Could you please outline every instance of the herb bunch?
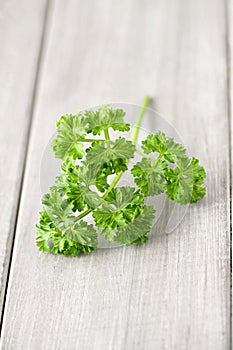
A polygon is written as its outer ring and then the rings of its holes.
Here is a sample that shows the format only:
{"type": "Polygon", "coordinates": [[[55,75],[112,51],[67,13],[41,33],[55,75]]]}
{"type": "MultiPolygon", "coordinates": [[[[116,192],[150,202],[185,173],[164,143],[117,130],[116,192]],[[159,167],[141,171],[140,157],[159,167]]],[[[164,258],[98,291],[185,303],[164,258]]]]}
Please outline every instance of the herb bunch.
{"type": "Polygon", "coordinates": [[[182,204],[194,203],[205,195],[204,181],[206,174],[204,169],[196,158],[189,158],[184,147],[160,131],[150,135],[142,142],[140,151],[136,147],[140,125],[146,108],[150,100],[146,96],[136,125],[132,132],[131,141],[121,136],[114,140],[110,139],[109,130],[125,132],[130,130],[130,125],[124,121],[125,112],[121,109],[112,109],[106,105],[101,106],[97,111],[88,110],[83,113],[79,112],[75,115],[67,114],[61,117],[57,124],[57,134],[52,143],[52,147],[56,158],[62,159],[61,173],[57,176],[54,184],[48,193],[43,196],[42,201],[43,208],[37,228],[36,243],[40,251],[66,255],[76,256],[82,253],[90,253],[98,247],[98,232],[107,240],[128,246],[135,244],[146,243],[156,213],[154,207],[145,204],[146,197],[165,193],[168,198],[182,204]],[[116,186],[125,171],[131,171],[134,178],[135,187],[127,186],[116,186]],[[130,159],[134,158],[136,151],[141,155],[141,159],[129,170],[128,165],[130,159]],[[86,220],[91,215],[96,225],[89,224],[86,220]]]}

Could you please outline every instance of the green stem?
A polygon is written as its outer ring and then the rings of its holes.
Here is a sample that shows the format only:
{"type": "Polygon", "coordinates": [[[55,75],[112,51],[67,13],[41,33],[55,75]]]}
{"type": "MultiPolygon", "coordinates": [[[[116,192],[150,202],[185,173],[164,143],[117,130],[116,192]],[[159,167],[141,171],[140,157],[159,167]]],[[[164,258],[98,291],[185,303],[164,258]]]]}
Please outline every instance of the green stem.
{"type": "MultiPolygon", "coordinates": [[[[140,129],[141,123],[143,119],[145,111],[149,104],[151,100],[152,99],[148,96],[146,96],[143,101],[143,103],[135,126],[132,132],[131,139],[133,143],[136,143],[138,138],[140,129]]],[[[123,175],[123,170],[116,175],[107,191],[105,193],[103,197],[101,198],[105,198],[110,191],[114,188],[119,181],[122,175],[123,175]]]]}
{"type": "Polygon", "coordinates": [[[82,213],[77,217],[78,220],[81,219],[87,215],[94,210],[91,208],[90,208],[88,209],[82,213]]]}
{"type": "MultiPolygon", "coordinates": [[[[101,199],[105,199],[108,194],[116,185],[120,179],[123,173],[122,171],[120,172],[119,172],[113,180],[111,184],[107,190],[100,198],[101,199]]],[[[81,219],[87,215],[94,210],[90,208],[89,208],[78,216],[77,219],[81,219]]]]}
{"type": "Polygon", "coordinates": [[[109,131],[108,128],[104,130],[104,133],[106,141],[110,141],[109,131]]]}
{"type": "Polygon", "coordinates": [[[149,104],[151,100],[151,98],[149,96],[145,96],[138,118],[136,122],[136,124],[132,132],[131,139],[133,143],[136,143],[138,138],[141,124],[142,120],[144,116],[144,113],[149,104]]]}
{"type": "Polygon", "coordinates": [[[85,140],[80,140],[80,142],[93,142],[100,141],[105,142],[105,140],[103,139],[83,139],[85,140]]]}
{"type": "Polygon", "coordinates": [[[161,160],[163,156],[164,155],[160,153],[157,159],[155,161],[152,157],[151,160],[152,158],[154,165],[153,163],[153,168],[156,168],[160,160],[161,160]]]}
{"type": "Polygon", "coordinates": [[[123,171],[120,171],[114,178],[112,182],[107,190],[101,198],[103,199],[106,198],[106,197],[110,191],[114,188],[119,181],[123,173],[123,171]]]}
{"type": "Polygon", "coordinates": [[[104,130],[105,140],[107,143],[107,147],[109,150],[110,146],[110,139],[109,132],[108,128],[104,130]]]}
{"type": "MultiPolygon", "coordinates": [[[[131,139],[133,143],[136,143],[138,138],[139,133],[142,120],[144,116],[145,111],[149,104],[151,99],[149,96],[146,96],[143,101],[143,103],[135,126],[132,132],[131,139]]],[[[99,198],[104,199],[105,199],[112,189],[116,186],[123,174],[123,171],[120,171],[114,178],[112,182],[106,192],[99,198]]],[[[94,210],[90,208],[89,208],[78,216],[77,219],[81,219],[94,210]]],[[[108,129],[107,128],[104,132],[105,138],[109,145],[110,141],[110,138],[108,129]]]]}

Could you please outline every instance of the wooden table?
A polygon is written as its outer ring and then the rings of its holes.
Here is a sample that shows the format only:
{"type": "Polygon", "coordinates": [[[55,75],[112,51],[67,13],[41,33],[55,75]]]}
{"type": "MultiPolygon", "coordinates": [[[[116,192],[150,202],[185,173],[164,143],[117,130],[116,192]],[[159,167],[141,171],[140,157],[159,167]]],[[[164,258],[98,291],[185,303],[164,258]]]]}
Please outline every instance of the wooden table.
{"type": "Polygon", "coordinates": [[[98,1],[90,0],[9,0],[0,2],[0,179],[0,311],[2,315],[1,350],[42,349],[69,349],[186,350],[222,350],[231,348],[231,166],[231,134],[233,39],[233,3],[229,0],[102,0],[98,1]],[[206,168],[208,192],[205,199],[190,208],[181,225],[170,235],[154,235],[148,244],[138,247],[98,250],[93,255],[67,258],[39,253],[35,245],[35,226],[40,208],[40,186],[39,181],[40,163],[44,148],[55,129],[55,120],[63,114],[106,102],[123,102],[139,104],[146,93],[155,97],[156,107],[179,132],[192,154],[199,158],[206,168]]]}

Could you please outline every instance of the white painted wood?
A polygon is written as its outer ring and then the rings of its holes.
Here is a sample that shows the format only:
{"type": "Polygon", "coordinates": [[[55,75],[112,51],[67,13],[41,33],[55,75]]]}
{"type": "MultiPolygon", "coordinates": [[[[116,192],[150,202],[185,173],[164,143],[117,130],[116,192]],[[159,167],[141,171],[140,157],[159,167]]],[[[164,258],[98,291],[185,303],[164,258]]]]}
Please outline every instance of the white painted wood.
{"type": "Polygon", "coordinates": [[[3,349],[135,349],[220,350],[229,348],[230,306],[229,302],[230,282],[229,251],[229,151],[227,114],[226,55],[225,38],[226,34],[224,2],[220,0],[177,0],[172,2],[167,0],[85,1],[71,0],[67,2],[56,0],[51,14],[47,53],[42,72],[31,138],[19,218],[1,343],[3,349]],[[188,146],[191,153],[200,158],[208,173],[208,195],[202,202],[191,207],[183,222],[172,235],[159,235],[150,240],[146,246],[96,251],[93,255],[80,257],[76,259],[40,254],[35,247],[35,224],[38,218],[40,191],[39,181],[40,161],[45,145],[53,132],[56,118],[64,112],[69,112],[106,101],[117,101],[139,103],[145,93],[152,93],[157,99],[157,107],[176,127],[188,146]]]}
{"type": "Polygon", "coordinates": [[[0,177],[1,181],[0,196],[0,314],[1,316],[2,305],[9,262],[15,222],[17,211],[19,193],[27,141],[36,72],[43,27],[43,21],[46,1],[44,0],[38,2],[27,0],[18,1],[14,0],[0,2],[0,111],[0,177]]]}
{"type": "MultiPolygon", "coordinates": [[[[231,149],[230,159],[231,165],[230,173],[231,181],[231,208],[230,206],[231,211],[230,216],[231,214],[231,223],[230,227],[231,233],[231,252],[233,248],[232,245],[232,230],[233,214],[232,210],[233,202],[232,179],[233,173],[233,118],[232,120],[233,114],[233,5],[232,1],[228,0],[226,10],[226,15],[228,20],[227,22],[228,34],[226,38],[227,51],[228,77],[228,86],[229,90],[228,95],[228,105],[229,127],[229,138],[231,138],[231,145],[230,143],[231,149]]],[[[231,342],[233,338],[232,313],[231,312],[231,330],[230,328],[231,336],[231,342]]],[[[233,298],[232,289],[231,292],[231,310],[232,312],[233,298]]],[[[231,270],[232,272],[233,261],[233,257],[231,253],[231,270]]]]}

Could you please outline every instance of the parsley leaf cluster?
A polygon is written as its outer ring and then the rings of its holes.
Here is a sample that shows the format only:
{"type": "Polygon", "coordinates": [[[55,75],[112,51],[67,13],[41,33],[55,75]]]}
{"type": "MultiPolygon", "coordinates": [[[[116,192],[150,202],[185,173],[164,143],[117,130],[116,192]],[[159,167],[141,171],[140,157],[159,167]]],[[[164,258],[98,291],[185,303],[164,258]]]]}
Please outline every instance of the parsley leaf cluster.
{"type": "MultiPolygon", "coordinates": [[[[57,124],[57,133],[52,143],[52,147],[56,158],[62,159],[61,171],[50,190],[42,199],[42,209],[37,227],[36,243],[40,251],[49,253],[76,256],[82,253],[90,253],[98,247],[98,234],[102,235],[105,239],[129,246],[146,242],[155,216],[155,207],[144,204],[146,197],[165,193],[169,199],[181,204],[194,203],[205,195],[204,181],[206,176],[204,169],[196,158],[189,158],[184,147],[168,137],[161,131],[150,135],[141,143],[141,151],[136,148],[139,126],[138,122],[132,133],[132,140],[128,140],[121,136],[113,140],[109,136],[109,130],[124,132],[130,130],[130,125],[124,121],[125,112],[121,109],[112,109],[107,105],[103,105],[96,111],[88,110],[84,113],[79,112],[75,115],[67,114],[61,117],[57,124]],[[131,172],[136,186],[116,186],[125,171],[131,172]],[[132,168],[128,169],[129,160],[135,158],[135,152],[141,153],[142,158],[132,168]],[[89,223],[89,215],[94,221],[94,225],[89,223]]],[[[140,122],[145,109],[144,105],[140,117],[140,122]]]]}

